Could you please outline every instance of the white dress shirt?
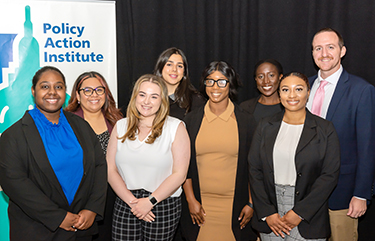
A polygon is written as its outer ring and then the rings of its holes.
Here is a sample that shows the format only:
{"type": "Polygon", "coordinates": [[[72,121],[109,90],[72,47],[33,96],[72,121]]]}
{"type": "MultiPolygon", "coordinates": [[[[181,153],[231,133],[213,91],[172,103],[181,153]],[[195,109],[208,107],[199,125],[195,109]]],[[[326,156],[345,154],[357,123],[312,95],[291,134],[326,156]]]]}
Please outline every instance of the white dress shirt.
{"type": "Polygon", "coordinates": [[[343,70],[343,68],[341,64],[339,69],[340,70],[338,70],[330,76],[328,78],[324,79],[321,76],[321,72],[319,69],[318,76],[318,77],[314,82],[313,86],[311,87],[309,99],[306,106],[311,112],[313,102],[315,95],[316,92],[320,85],[320,81],[324,80],[327,81],[328,82],[324,89],[325,92],[324,99],[321,112],[321,116],[322,118],[326,118],[327,112],[336,87],[343,70]]]}

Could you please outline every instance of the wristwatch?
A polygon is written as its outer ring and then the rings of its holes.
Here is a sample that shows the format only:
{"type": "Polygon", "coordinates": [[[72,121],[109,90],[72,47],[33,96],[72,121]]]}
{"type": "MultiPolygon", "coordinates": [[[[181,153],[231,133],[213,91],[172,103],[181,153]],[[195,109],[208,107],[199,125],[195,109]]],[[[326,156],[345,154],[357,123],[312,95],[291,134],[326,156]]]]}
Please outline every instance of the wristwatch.
{"type": "Polygon", "coordinates": [[[148,197],[153,206],[155,206],[158,202],[155,197],[152,196],[152,195],[148,195],[150,196],[148,197]]]}

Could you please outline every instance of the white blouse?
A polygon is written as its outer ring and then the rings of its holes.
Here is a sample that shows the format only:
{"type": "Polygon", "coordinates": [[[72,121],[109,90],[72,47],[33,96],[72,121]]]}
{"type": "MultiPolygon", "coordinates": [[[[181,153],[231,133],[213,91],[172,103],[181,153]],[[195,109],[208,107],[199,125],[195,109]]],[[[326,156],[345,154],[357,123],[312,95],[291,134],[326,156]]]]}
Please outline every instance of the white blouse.
{"type": "Polygon", "coordinates": [[[296,178],[295,157],[296,151],[304,125],[294,125],[288,124],[282,121],[275,143],[273,153],[274,174],[275,180],[275,184],[295,186],[296,178]]]}
{"type": "MultiPolygon", "coordinates": [[[[129,140],[128,137],[123,143],[119,139],[117,143],[116,164],[117,168],[127,187],[130,190],[144,189],[152,193],[157,189],[166,178],[172,174],[173,158],[171,148],[179,125],[182,121],[176,118],[168,116],[164,124],[162,134],[152,144],[148,144],[144,141],[148,140],[148,136],[142,141],[139,140],[137,135],[134,141],[129,140]]],[[[117,122],[117,133],[119,137],[123,136],[127,130],[127,118],[123,118],[117,122]]],[[[171,197],[179,197],[182,191],[180,186],[171,197]]]]}

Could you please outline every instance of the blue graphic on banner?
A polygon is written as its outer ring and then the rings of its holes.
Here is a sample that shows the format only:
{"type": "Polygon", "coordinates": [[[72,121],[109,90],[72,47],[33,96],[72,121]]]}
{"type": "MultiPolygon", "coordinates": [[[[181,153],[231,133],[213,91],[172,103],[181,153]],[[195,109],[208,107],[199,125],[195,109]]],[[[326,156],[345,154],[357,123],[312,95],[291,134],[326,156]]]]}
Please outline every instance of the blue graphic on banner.
{"type": "Polygon", "coordinates": [[[12,62],[13,60],[13,47],[12,49],[14,38],[18,35],[14,34],[0,34],[0,54],[1,52],[0,59],[0,86],[3,82],[3,76],[2,69],[4,68],[8,68],[9,66],[9,62],[12,62]]]}

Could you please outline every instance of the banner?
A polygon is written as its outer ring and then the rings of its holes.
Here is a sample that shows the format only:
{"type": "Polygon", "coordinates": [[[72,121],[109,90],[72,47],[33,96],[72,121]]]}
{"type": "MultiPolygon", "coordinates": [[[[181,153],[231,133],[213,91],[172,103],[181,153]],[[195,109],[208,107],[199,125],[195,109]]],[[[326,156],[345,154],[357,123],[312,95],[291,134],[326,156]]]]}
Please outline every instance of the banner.
{"type": "MultiPolygon", "coordinates": [[[[49,65],[57,67],[64,73],[67,83],[67,102],[74,82],[81,73],[88,71],[96,71],[102,74],[107,81],[115,100],[117,100],[116,46],[115,5],[114,1],[55,1],[33,0],[26,1],[18,0],[0,0],[0,124],[0,135],[15,122],[21,118],[26,110],[33,108],[34,102],[31,92],[32,78],[36,71],[41,67],[49,65]]],[[[9,240],[9,224],[7,214],[8,197],[1,191],[0,196],[0,240],[9,240]]]]}

